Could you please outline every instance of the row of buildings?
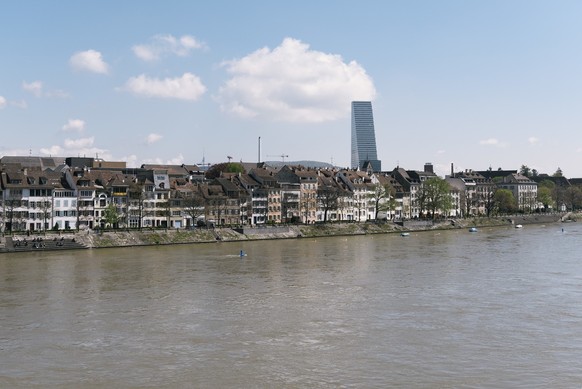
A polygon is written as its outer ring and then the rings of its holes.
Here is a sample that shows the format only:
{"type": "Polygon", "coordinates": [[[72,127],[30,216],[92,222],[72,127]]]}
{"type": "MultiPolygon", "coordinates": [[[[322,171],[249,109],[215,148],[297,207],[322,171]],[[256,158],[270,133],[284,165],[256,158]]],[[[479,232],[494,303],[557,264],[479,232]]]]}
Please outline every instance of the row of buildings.
{"type": "MultiPolygon", "coordinates": [[[[271,167],[263,163],[243,164],[245,173],[224,173],[211,180],[195,165],[144,165],[139,168],[127,168],[124,162],[108,162],[91,158],[6,157],[0,158],[0,227],[3,231],[33,231],[113,227],[128,228],[155,227],[186,228],[201,224],[228,225],[256,225],[287,223],[312,223],[328,221],[366,221],[378,219],[403,220],[424,217],[427,212],[420,200],[424,181],[437,177],[429,163],[420,171],[398,167],[388,172],[374,172],[370,163],[365,169],[316,169],[298,166],[271,167]]],[[[467,171],[454,173],[451,166],[451,175],[443,179],[448,183],[450,206],[438,211],[440,217],[460,217],[489,214],[494,192],[499,188],[512,190],[520,211],[529,212],[539,208],[536,182],[514,171],[467,171]]]]}

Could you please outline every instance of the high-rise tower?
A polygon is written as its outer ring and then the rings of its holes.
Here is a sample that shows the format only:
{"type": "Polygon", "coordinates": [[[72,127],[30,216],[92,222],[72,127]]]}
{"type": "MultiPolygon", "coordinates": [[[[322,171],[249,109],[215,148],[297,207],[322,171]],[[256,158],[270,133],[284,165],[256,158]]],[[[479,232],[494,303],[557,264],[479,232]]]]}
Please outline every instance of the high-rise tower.
{"type": "Polygon", "coordinates": [[[372,108],[371,102],[367,101],[353,101],[352,106],[351,148],[351,168],[363,168],[367,161],[371,164],[373,171],[377,172],[381,171],[381,161],[377,159],[377,153],[374,124],[372,108]]]}

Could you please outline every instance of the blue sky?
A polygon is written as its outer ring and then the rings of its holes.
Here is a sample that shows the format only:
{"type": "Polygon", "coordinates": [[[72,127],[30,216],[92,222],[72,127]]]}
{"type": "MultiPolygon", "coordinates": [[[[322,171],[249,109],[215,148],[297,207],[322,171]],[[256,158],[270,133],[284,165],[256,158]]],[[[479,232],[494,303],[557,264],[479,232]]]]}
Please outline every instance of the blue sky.
{"type": "Polygon", "coordinates": [[[50,1],[3,0],[0,21],[0,155],[97,156],[109,160],[127,160],[129,167],[149,163],[216,163],[228,160],[256,161],[261,136],[261,159],[319,160],[346,167],[350,164],[350,101],[372,99],[379,158],[385,171],[398,166],[421,171],[425,162],[432,162],[438,174],[448,174],[452,162],[456,169],[517,169],[524,164],[551,175],[559,166],[567,177],[582,177],[582,22],[582,1],[427,1],[210,1],[50,1]]]}

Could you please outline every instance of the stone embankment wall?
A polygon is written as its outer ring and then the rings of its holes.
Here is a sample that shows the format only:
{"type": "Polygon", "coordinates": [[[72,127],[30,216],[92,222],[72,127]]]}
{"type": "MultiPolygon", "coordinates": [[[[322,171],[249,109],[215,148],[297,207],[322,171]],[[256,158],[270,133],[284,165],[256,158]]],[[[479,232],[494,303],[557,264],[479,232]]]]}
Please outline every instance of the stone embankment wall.
{"type": "MultiPolygon", "coordinates": [[[[28,246],[19,245],[18,250],[14,250],[13,237],[5,237],[0,240],[0,252],[29,251],[46,251],[58,249],[102,248],[182,244],[227,242],[272,239],[284,239],[310,237],[343,236],[389,233],[405,231],[416,231],[442,229],[454,229],[474,227],[486,227],[552,223],[558,222],[566,215],[560,214],[552,215],[532,215],[496,218],[484,218],[454,219],[442,221],[437,223],[429,222],[406,222],[402,224],[388,223],[332,223],[309,225],[300,225],[248,228],[237,230],[226,228],[183,230],[118,230],[105,232],[93,231],[81,231],[67,236],[68,245],[60,246],[51,243],[40,247],[34,245],[28,246]]],[[[567,214],[569,220],[575,220],[575,215],[567,214]]]]}

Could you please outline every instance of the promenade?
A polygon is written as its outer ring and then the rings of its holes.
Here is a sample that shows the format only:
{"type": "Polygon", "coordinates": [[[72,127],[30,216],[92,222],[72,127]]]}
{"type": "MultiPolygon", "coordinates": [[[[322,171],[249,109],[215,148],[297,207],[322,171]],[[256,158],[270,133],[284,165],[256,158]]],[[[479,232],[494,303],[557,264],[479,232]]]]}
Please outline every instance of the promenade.
{"type": "Polygon", "coordinates": [[[190,230],[174,229],[111,230],[107,231],[89,230],[56,235],[52,233],[34,236],[18,235],[0,237],[0,253],[17,252],[31,252],[141,246],[229,242],[274,239],[293,239],[311,237],[366,235],[442,229],[457,229],[475,227],[493,227],[517,225],[558,223],[566,217],[575,219],[575,215],[567,214],[552,214],[550,215],[524,215],[487,218],[449,219],[437,222],[429,221],[407,221],[399,223],[388,222],[384,223],[332,223],[309,225],[298,225],[233,228],[199,228],[190,230]]]}

